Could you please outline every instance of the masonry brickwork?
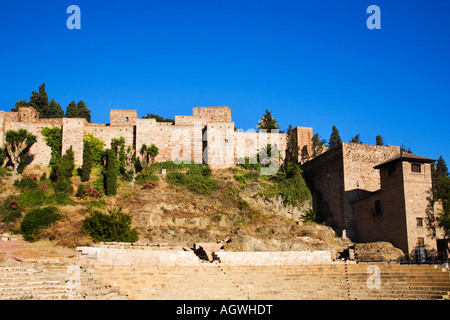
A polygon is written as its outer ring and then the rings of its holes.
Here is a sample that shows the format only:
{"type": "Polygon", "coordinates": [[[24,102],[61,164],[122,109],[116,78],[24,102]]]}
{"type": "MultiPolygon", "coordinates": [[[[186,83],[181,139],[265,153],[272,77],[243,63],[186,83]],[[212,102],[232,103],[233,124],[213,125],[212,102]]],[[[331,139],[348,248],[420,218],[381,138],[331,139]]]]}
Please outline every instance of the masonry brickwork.
{"type": "MultiPolygon", "coordinates": [[[[255,156],[259,152],[268,144],[277,145],[283,158],[286,150],[286,133],[243,132],[236,130],[231,115],[231,109],[225,105],[220,107],[193,107],[193,116],[175,116],[175,122],[158,122],[154,119],[139,119],[136,110],[110,110],[110,123],[90,123],[81,118],[40,119],[35,109],[28,107],[21,107],[18,112],[0,112],[0,141],[5,141],[5,133],[9,130],[24,128],[37,136],[37,143],[31,148],[32,164],[48,166],[51,156],[51,151],[43,139],[41,132],[42,128],[55,126],[62,129],[62,153],[71,147],[74,152],[76,166],[82,166],[83,135],[89,133],[105,141],[106,148],[110,147],[112,139],[123,137],[127,146],[131,146],[139,151],[143,144],[149,145],[154,144],[160,149],[155,161],[181,161],[191,163],[207,163],[214,168],[224,168],[234,166],[238,158],[255,156]]],[[[300,150],[311,150],[311,144],[312,128],[298,127],[296,131],[300,150]]],[[[135,154],[139,158],[140,154],[135,154]]]]}
{"type": "Polygon", "coordinates": [[[410,155],[401,155],[400,146],[380,146],[349,143],[343,143],[339,146],[331,149],[303,164],[304,176],[314,193],[314,207],[325,218],[327,223],[334,226],[340,235],[345,235],[355,241],[362,242],[388,241],[408,254],[414,253],[417,248],[423,247],[428,249],[432,252],[436,250],[436,239],[443,238],[445,234],[435,226],[435,209],[433,204],[431,190],[432,185],[430,164],[436,160],[410,155]],[[413,164],[419,166],[418,173],[410,171],[413,164]]]}

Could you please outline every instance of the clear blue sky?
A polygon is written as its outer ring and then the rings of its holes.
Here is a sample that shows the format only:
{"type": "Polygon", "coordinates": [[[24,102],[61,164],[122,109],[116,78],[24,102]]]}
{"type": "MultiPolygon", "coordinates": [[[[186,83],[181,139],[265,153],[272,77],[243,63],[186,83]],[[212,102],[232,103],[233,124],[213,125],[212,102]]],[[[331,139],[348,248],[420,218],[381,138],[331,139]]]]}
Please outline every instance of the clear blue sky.
{"type": "Polygon", "coordinates": [[[315,132],[328,141],[333,124],[337,126],[344,142],[361,133],[362,142],[374,144],[376,135],[380,133],[388,144],[409,146],[415,154],[436,158],[442,155],[450,165],[450,149],[448,141],[450,114],[450,0],[411,1],[349,0],[345,1],[299,0],[188,0],[128,1],[36,0],[32,1],[2,1],[0,8],[0,109],[9,111],[19,99],[27,99],[44,81],[50,99],[55,98],[65,110],[70,101],[84,100],[90,109],[93,122],[109,123],[109,109],[136,109],[140,117],[152,112],[172,119],[176,115],[191,115],[193,106],[230,106],[236,126],[245,129],[254,128],[267,107],[278,120],[283,130],[289,125],[313,127],[315,132]],[[68,30],[66,8],[73,3],[81,8],[81,30],[68,30]],[[368,30],[366,8],[373,3],[381,8],[381,30],[368,30]]]}

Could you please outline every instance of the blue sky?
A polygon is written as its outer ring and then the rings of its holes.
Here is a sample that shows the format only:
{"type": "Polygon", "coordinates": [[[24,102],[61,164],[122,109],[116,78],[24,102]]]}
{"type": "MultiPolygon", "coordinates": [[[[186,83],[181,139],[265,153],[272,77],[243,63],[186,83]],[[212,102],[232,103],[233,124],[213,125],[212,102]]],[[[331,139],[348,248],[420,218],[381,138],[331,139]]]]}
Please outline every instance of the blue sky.
{"type": "Polygon", "coordinates": [[[236,126],[245,130],[254,128],[267,107],[277,119],[283,130],[289,125],[313,127],[315,132],[328,141],[333,124],[339,129],[343,141],[348,141],[358,133],[364,143],[374,144],[376,135],[381,134],[389,144],[410,147],[415,154],[436,158],[442,155],[450,164],[450,149],[448,141],[448,125],[450,117],[450,0],[411,1],[349,0],[345,1],[299,0],[254,0],[162,1],[35,0],[31,1],[3,1],[0,10],[0,110],[10,110],[19,99],[27,99],[44,81],[50,99],[55,98],[65,110],[70,101],[84,100],[91,110],[93,122],[108,123],[110,109],[136,109],[140,117],[152,113],[172,118],[176,115],[191,115],[193,106],[229,106],[236,126]],[[66,27],[67,7],[73,4],[81,8],[81,30],[70,30],[66,27]],[[379,5],[381,12],[381,30],[369,30],[366,25],[368,5],[379,5]]]}

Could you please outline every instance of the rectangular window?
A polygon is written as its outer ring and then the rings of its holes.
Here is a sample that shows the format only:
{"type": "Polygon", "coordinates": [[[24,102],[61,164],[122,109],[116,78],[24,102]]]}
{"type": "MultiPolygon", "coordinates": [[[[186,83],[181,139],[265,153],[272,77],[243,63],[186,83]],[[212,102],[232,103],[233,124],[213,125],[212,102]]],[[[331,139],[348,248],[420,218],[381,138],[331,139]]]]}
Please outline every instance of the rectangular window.
{"type": "Polygon", "coordinates": [[[389,166],[388,169],[388,176],[392,176],[396,171],[395,165],[391,165],[393,166],[389,166]]]}
{"type": "Polygon", "coordinates": [[[423,227],[423,218],[418,218],[420,217],[416,218],[417,223],[417,227],[423,227]]]}
{"type": "Polygon", "coordinates": [[[375,203],[375,215],[381,215],[382,213],[381,204],[381,200],[376,200],[375,203]]]}
{"type": "Polygon", "coordinates": [[[422,248],[426,245],[424,243],[424,239],[423,237],[419,237],[418,240],[417,246],[420,248],[422,248]]]}
{"type": "Polygon", "coordinates": [[[420,173],[421,173],[421,165],[419,164],[411,164],[411,172],[420,173]]]}

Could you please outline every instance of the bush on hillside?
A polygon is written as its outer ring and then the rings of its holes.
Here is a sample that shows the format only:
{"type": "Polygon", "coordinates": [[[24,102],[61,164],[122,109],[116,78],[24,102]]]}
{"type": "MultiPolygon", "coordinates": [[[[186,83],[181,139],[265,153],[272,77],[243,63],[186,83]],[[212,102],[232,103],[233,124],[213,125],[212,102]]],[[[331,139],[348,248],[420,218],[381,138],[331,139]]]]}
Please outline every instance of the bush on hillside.
{"type": "Polygon", "coordinates": [[[99,241],[108,242],[114,241],[121,242],[135,242],[138,238],[138,233],[136,229],[132,229],[131,226],[132,221],[131,216],[122,212],[120,207],[119,209],[109,209],[107,214],[97,210],[92,211],[88,217],[84,221],[81,227],[83,232],[90,235],[95,242],[101,242],[99,241]]]}
{"type": "Polygon", "coordinates": [[[210,194],[212,190],[219,188],[216,182],[212,176],[211,170],[208,165],[203,164],[199,165],[195,164],[192,164],[186,173],[176,172],[169,173],[167,176],[167,181],[172,184],[178,186],[185,187],[190,190],[197,193],[202,194],[210,194]]]}
{"type": "Polygon", "coordinates": [[[39,239],[39,235],[41,231],[52,225],[58,221],[61,217],[58,213],[58,209],[55,207],[45,207],[32,210],[25,215],[20,225],[20,229],[23,236],[26,241],[35,241],[39,239]]]}

